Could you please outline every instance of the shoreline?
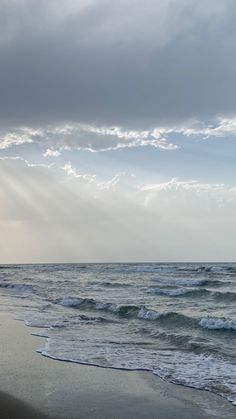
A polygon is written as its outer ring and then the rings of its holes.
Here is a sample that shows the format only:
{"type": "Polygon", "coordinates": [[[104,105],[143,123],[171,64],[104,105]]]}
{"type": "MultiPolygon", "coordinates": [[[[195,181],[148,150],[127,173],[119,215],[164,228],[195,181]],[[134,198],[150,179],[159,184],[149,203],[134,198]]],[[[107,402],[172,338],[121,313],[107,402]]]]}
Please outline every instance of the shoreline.
{"type": "Polygon", "coordinates": [[[231,419],[235,418],[236,410],[230,403],[218,396],[206,391],[202,391],[165,382],[149,372],[111,369],[57,360],[41,355],[37,350],[44,346],[46,338],[33,335],[35,328],[27,326],[21,321],[13,319],[12,314],[1,312],[0,317],[1,340],[0,347],[0,415],[4,419],[28,418],[87,419],[170,419],[174,418],[189,419],[214,419],[219,418],[231,419]],[[15,411],[9,412],[13,405],[16,406],[15,411]]]}

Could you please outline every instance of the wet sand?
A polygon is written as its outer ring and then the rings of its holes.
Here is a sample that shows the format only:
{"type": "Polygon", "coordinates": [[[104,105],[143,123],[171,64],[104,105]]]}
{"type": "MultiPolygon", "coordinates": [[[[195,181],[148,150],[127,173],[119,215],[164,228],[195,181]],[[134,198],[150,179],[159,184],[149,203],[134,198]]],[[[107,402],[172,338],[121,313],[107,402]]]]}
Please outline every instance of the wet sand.
{"type": "Polygon", "coordinates": [[[10,395],[3,392],[0,392],[0,418],[5,419],[13,419],[17,418],[28,419],[42,419],[46,418],[46,416],[40,413],[40,412],[33,408],[29,405],[21,401],[10,395]]]}
{"type": "Polygon", "coordinates": [[[136,371],[132,372],[100,368],[53,360],[42,356],[35,350],[45,345],[45,339],[30,335],[38,329],[26,327],[23,322],[13,320],[12,315],[0,312],[0,393],[0,419],[7,419],[35,419],[40,418],[75,419],[185,419],[210,419],[219,418],[232,419],[236,417],[236,408],[226,401],[210,393],[187,388],[170,384],[147,372],[136,371]]]}

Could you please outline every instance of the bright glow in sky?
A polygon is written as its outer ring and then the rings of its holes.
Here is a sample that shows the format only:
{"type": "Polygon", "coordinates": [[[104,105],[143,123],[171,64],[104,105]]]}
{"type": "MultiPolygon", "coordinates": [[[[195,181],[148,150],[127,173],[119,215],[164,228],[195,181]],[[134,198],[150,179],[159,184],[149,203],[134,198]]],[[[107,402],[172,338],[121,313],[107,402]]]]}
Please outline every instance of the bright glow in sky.
{"type": "Polygon", "coordinates": [[[236,79],[236,5],[234,0],[148,0],[144,2],[133,0],[56,0],[8,0],[0,3],[0,92],[0,263],[106,261],[235,261],[236,235],[236,105],[235,93],[236,79]]]}

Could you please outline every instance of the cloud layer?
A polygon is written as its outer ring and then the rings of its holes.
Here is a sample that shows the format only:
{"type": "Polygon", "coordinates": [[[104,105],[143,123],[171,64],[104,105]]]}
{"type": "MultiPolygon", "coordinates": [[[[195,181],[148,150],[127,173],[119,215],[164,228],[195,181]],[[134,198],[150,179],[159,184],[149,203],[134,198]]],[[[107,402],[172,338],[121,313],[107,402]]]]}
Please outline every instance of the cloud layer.
{"type": "Polygon", "coordinates": [[[93,152],[117,150],[125,148],[130,148],[148,146],[165,150],[175,150],[180,147],[176,144],[171,143],[167,138],[173,134],[179,134],[185,137],[199,137],[204,139],[213,138],[236,137],[236,117],[230,118],[218,118],[214,124],[205,124],[195,119],[189,121],[184,124],[174,125],[176,126],[161,125],[155,128],[147,130],[125,130],[120,127],[98,126],[94,125],[77,123],[72,124],[62,124],[54,126],[47,126],[43,128],[37,128],[24,127],[0,131],[0,150],[4,150],[14,146],[19,146],[25,144],[36,144],[42,146],[45,157],[55,157],[59,156],[61,151],[66,150],[85,150],[93,152]]]}
{"type": "Polygon", "coordinates": [[[151,261],[222,260],[229,261],[233,259],[235,254],[235,234],[236,188],[231,188],[226,185],[207,184],[190,181],[183,182],[173,179],[168,182],[156,184],[142,184],[133,176],[122,174],[116,176],[108,182],[101,182],[93,175],[81,175],[69,164],[61,168],[54,166],[32,165],[21,159],[12,159],[6,158],[0,160],[0,226],[1,230],[0,243],[0,263],[15,262],[78,261],[151,261]]]}
{"type": "Polygon", "coordinates": [[[0,28],[0,88],[1,92],[0,115],[1,125],[6,127],[29,126],[76,122],[99,126],[122,126],[128,129],[147,129],[165,122],[172,124],[194,118],[207,122],[212,118],[229,116],[236,113],[234,88],[236,81],[236,34],[235,27],[236,5],[234,0],[207,0],[203,3],[195,0],[148,0],[144,3],[133,0],[79,0],[50,0],[10,0],[1,2],[0,9],[1,23],[0,28]]]}
{"type": "Polygon", "coordinates": [[[151,146],[157,148],[168,150],[173,150],[179,147],[171,143],[167,142],[162,133],[155,129],[142,131],[140,130],[124,130],[119,127],[101,127],[76,123],[78,124],[70,124],[34,129],[27,127],[20,128],[3,132],[0,135],[0,150],[8,149],[13,146],[18,146],[24,144],[30,144],[34,143],[46,148],[45,156],[58,156],[62,150],[67,149],[87,150],[91,152],[117,150],[124,148],[130,148],[144,146],[151,146]]]}
{"type": "Polygon", "coordinates": [[[233,260],[235,256],[235,209],[236,204],[235,167],[236,103],[235,99],[236,71],[236,0],[148,0],[144,2],[132,0],[3,0],[0,7],[0,262],[159,260],[233,260]]]}

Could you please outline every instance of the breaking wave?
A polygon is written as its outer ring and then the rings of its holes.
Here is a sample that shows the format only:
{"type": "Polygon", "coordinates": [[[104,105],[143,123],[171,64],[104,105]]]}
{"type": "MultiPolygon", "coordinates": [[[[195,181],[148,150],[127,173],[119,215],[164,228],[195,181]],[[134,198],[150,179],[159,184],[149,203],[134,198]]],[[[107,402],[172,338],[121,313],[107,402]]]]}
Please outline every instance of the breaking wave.
{"type": "Polygon", "coordinates": [[[202,318],[199,323],[200,326],[206,329],[213,330],[231,330],[236,331],[236,321],[234,320],[222,318],[208,317],[206,318],[202,318]]]}

